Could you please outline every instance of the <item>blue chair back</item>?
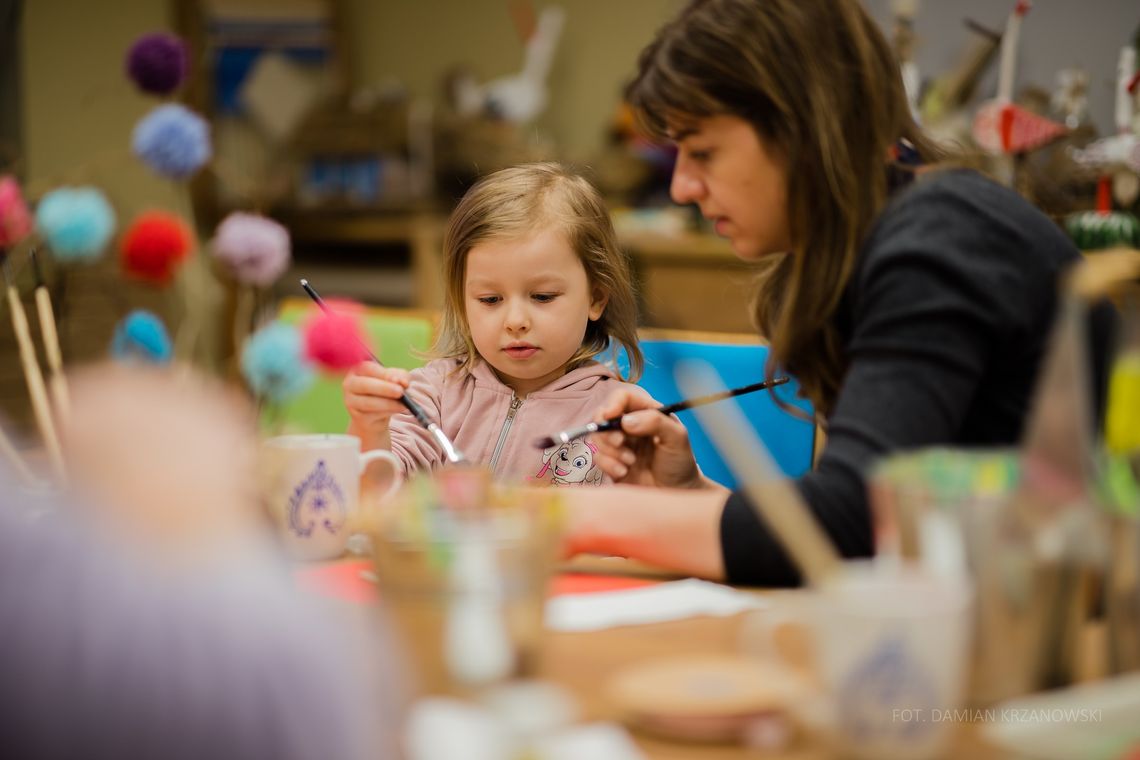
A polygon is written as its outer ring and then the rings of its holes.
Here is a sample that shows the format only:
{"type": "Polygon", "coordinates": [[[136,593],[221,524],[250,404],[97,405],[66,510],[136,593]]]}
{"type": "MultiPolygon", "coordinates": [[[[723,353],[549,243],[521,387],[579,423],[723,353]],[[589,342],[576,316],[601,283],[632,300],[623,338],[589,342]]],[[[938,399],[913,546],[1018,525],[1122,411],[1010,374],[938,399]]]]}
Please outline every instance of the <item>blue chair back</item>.
{"type": "MultiPolygon", "coordinates": [[[[751,336],[696,334],[693,340],[651,337],[642,338],[640,344],[646,360],[645,371],[638,384],[664,405],[683,399],[674,379],[674,368],[678,361],[692,359],[706,360],[719,372],[726,387],[733,388],[758,382],[763,379],[769,349],[751,336]],[[735,338],[744,342],[719,342],[735,338]]],[[[772,397],[773,391],[763,390],[718,403],[737,403],[758,436],[769,450],[780,469],[789,477],[799,476],[811,468],[815,438],[815,425],[782,409],[772,397]]],[[[678,415],[688,430],[695,457],[704,475],[730,488],[736,488],[737,482],[691,410],[678,415]]],[[[801,410],[811,419],[813,414],[811,403],[795,397],[799,386],[794,380],[773,390],[780,399],[801,410]]],[[[622,350],[617,352],[617,362],[623,373],[628,370],[628,359],[622,350]]]]}

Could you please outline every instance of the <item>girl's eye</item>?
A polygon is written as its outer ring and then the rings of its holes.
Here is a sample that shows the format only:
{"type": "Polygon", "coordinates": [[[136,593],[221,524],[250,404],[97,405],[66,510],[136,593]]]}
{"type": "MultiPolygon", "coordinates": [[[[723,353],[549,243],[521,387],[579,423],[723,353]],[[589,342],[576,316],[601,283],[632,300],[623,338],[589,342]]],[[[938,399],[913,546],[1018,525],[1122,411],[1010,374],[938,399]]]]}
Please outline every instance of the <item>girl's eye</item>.
{"type": "Polygon", "coordinates": [[[691,150],[687,152],[691,160],[700,163],[706,163],[711,157],[713,151],[705,149],[707,150],[691,150]]]}
{"type": "Polygon", "coordinates": [[[537,293],[532,295],[532,299],[540,303],[548,303],[554,300],[557,296],[557,294],[547,293],[537,293]]]}
{"type": "Polygon", "coordinates": [[[480,303],[491,305],[499,302],[500,298],[497,296],[484,296],[477,299],[480,303]]]}

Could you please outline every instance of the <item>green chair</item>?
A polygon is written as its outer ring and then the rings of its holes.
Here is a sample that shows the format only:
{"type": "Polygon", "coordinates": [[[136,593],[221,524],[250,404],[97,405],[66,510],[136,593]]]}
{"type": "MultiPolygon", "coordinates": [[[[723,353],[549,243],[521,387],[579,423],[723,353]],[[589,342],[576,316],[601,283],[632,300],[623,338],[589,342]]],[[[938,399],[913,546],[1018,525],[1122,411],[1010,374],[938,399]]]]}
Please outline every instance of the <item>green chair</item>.
{"type": "MultiPolygon", "coordinates": [[[[366,307],[364,311],[364,325],[373,349],[382,362],[389,366],[411,369],[424,365],[425,359],[417,353],[427,351],[434,340],[436,313],[424,310],[366,307]]],[[[267,410],[262,418],[263,427],[283,433],[341,433],[347,429],[349,418],[343,403],[341,388],[342,376],[321,371],[313,384],[307,391],[276,410],[267,410]]],[[[301,326],[318,307],[307,299],[289,298],[282,301],[277,317],[286,324],[301,326]]]]}

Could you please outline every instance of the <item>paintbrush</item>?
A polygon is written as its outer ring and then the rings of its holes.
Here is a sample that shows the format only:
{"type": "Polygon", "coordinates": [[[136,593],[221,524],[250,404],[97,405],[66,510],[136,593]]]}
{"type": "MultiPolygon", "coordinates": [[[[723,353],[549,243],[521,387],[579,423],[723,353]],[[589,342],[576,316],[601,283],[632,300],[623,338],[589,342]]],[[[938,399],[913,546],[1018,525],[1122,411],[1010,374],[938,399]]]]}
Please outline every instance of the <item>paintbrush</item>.
{"type": "MultiPolygon", "coordinates": [[[[725,407],[706,407],[695,412],[701,424],[739,482],[753,510],[763,524],[767,525],[810,584],[818,586],[833,578],[841,569],[841,561],[832,543],[790,480],[781,474],[767,449],[744,418],[725,407]]],[[[711,365],[702,361],[691,360],[678,364],[676,379],[683,392],[698,392],[719,385],[719,377],[711,365]]]]}
{"type": "Polygon", "coordinates": [[[53,422],[46,389],[31,337],[28,321],[18,292],[10,275],[7,259],[7,252],[3,250],[0,254],[14,331],[17,339],[22,366],[32,403],[35,418],[51,464],[58,477],[63,480],[66,474],[60,443],[53,422]]]}
{"type": "Polygon", "coordinates": [[[29,252],[35,279],[35,298],[40,325],[49,371],[48,385],[60,423],[65,423],[69,416],[70,410],[68,389],[62,367],[62,358],[56,323],[49,293],[46,287],[39,260],[34,247],[29,252]]]}
{"type": "MultiPolygon", "coordinates": [[[[789,382],[788,376],[775,379],[686,400],[664,406],[658,409],[660,413],[668,415],[703,405],[773,387],[789,382]]],[[[619,415],[600,422],[591,422],[579,427],[569,429],[535,441],[535,447],[544,449],[560,444],[564,444],[581,437],[594,433],[620,429],[623,415],[619,415]]]]}
{"type": "MultiPolygon", "coordinates": [[[[426,413],[405,391],[399,400],[422,427],[428,431],[442,448],[449,462],[454,463],[462,463],[468,461],[438,425],[428,417],[426,413]]],[[[331,310],[309,283],[307,279],[301,279],[300,283],[302,287],[317,305],[327,314],[332,314],[331,310]]],[[[367,345],[357,339],[363,349],[371,359],[379,365],[385,366],[367,345]]]]}

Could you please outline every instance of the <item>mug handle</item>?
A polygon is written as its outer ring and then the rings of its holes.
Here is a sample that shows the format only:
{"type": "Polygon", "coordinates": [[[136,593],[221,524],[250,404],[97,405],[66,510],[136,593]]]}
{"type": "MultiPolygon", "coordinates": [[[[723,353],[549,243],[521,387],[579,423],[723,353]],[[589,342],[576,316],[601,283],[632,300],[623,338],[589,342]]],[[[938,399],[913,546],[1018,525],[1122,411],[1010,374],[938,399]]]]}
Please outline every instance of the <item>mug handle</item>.
{"type": "Polygon", "coordinates": [[[403,478],[401,461],[389,451],[384,449],[375,449],[360,453],[359,462],[359,475],[363,475],[368,465],[376,460],[388,460],[393,468],[393,476],[392,481],[387,490],[376,498],[376,502],[382,502],[392,495],[402,484],[403,478]]]}

